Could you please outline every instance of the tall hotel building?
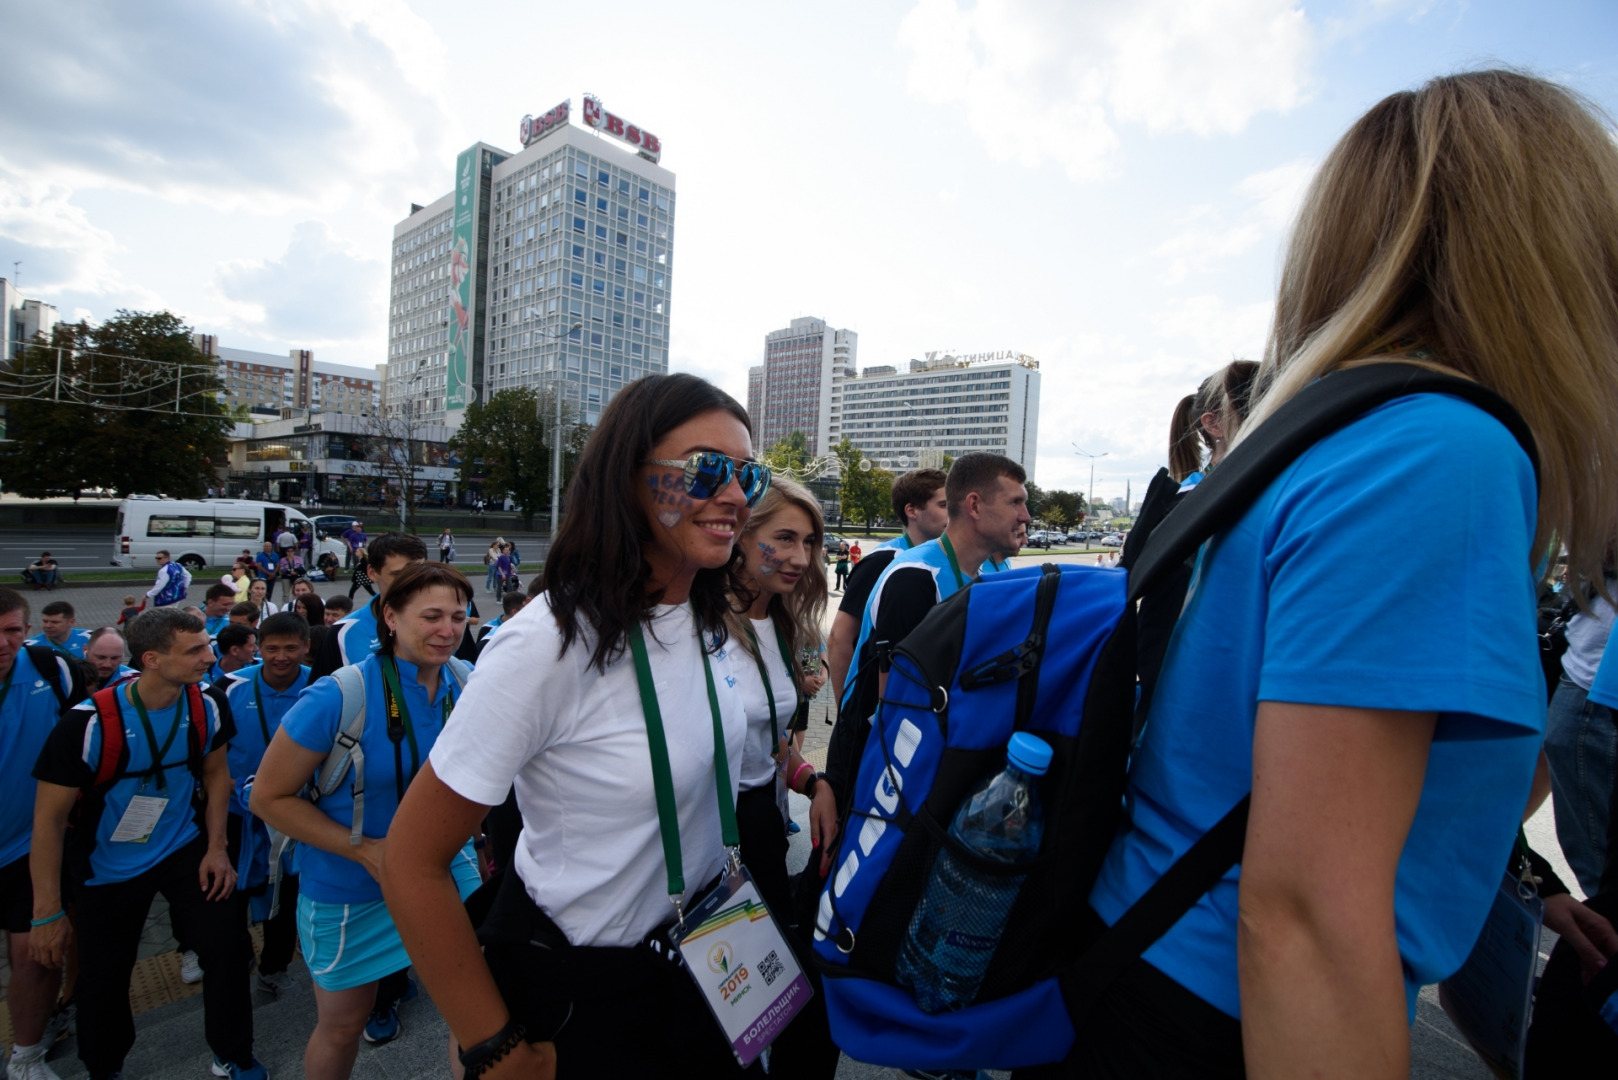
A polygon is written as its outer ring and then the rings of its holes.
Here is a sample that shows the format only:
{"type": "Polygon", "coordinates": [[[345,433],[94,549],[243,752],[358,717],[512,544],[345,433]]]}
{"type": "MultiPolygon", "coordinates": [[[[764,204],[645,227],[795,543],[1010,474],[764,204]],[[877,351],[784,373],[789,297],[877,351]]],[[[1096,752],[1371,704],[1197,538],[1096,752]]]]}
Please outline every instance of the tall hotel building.
{"type": "Polygon", "coordinates": [[[603,109],[595,98],[587,96],[576,127],[571,102],[564,102],[539,117],[525,117],[519,130],[523,149],[513,154],[480,142],[458,156],[455,189],[427,206],[417,206],[394,228],[388,352],[384,393],[385,411],[458,427],[469,405],[510,387],[557,387],[584,423],[593,424],[618,387],[643,375],[666,372],[676,176],[656,163],[662,150],[657,137],[603,109]]]}
{"type": "Polygon", "coordinates": [[[906,371],[892,366],[868,366],[858,377],[844,380],[840,387],[840,432],[879,466],[896,472],[922,465],[937,465],[945,454],[953,458],[978,450],[1000,453],[1022,464],[1032,480],[1035,470],[1041,377],[1037,360],[1017,352],[1003,351],[959,356],[929,352],[924,360],[911,360],[906,371]]]}
{"type": "Polygon", "coordinates": [[[799,429],[805,433],[811,456],[827,456],[839,440],[839,414],[843,381],[856,374],[858,335],[852,330],[831,328],[823,319],[810,317],[793,319],[789,327],[766,333],[764,363],[750,368],[747,404],[759,449],[767,448],[799,429]]]}

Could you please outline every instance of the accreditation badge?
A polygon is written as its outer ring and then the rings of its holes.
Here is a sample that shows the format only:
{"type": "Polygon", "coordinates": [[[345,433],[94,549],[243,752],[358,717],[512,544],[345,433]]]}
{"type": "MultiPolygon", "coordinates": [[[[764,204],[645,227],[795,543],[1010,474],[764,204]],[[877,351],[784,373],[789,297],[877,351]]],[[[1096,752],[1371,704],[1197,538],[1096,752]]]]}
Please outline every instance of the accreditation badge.
{"type": "Polygon", "coordinates": [[[720,882],[713,892],[685,914],[684,931],[677,929],[670,935],[743,1068],[754,1062],[814,995],[811,984],[744,866],[720,882]]]}

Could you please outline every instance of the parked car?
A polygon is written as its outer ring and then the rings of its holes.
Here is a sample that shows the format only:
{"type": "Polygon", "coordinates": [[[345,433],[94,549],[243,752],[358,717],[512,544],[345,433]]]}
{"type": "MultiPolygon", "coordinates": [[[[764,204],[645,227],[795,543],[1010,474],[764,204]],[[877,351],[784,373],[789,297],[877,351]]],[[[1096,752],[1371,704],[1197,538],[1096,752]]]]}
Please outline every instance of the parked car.
{"type": "Polygon", "coordinates": [[[335,515],[328,514],[316,516],[312,520],[318,538],[331,537],[340,538],[342,532],[351,526],[355,519],[354,515],[335,515]]]}
{"type": "Polygon", "coordinates": [[[824,549],[829,552],[834,552],[845,542],[843,537],[828,532],[825,536],[824,541],[824,549]]]}
{"type": "Polygon", "coordinates": [[[1025,547],[1047,549],[1052,545],[1048,534],[1042,531],[1033,531],[1028,534],[1025,547]]]}
{"type": "Polygon", "coordinates": [[[1124,539],[1121,535],[1115,534],[1111,534],[1103,537],[1100,542],[1103,546],[1110,547],[1123,547],[1124,539]]]}

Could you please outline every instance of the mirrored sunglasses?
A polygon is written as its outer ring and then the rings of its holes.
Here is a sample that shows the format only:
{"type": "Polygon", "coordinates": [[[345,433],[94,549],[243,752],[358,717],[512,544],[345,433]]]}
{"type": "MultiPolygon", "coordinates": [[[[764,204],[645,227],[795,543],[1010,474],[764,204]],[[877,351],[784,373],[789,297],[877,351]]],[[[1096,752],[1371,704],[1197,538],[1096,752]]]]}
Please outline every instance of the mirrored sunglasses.
{"type": "Polygon", "coordinates": [[[693,499],[706,500],[715,496],[734,479],[738,482],[749,506],[755,505],[769,489],[772,477],[769,467],[756,461],[736,459],[715,451],[702,451],[692,455],[687,459],[648,459],[643,464],[683,468],[683,480],[686,492],[693,499]]]}

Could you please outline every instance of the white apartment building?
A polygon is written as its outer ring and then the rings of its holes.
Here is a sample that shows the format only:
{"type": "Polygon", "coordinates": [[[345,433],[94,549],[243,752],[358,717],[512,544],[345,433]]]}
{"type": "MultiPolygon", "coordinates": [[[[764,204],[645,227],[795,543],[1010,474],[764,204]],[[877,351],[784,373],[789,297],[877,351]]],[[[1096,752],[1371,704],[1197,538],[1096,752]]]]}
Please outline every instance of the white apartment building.
{"type": "Polygon", "coordinates": [[[758,448],[767,448],[797,430],[805,432],[811,456],[827,456],[836,444],[843,384],[856,374],[858,334],[852,330],[831,328],[823,318],[807,317],[793,319],[788,327],[766,333],[764,362],[749,369],[748,407],[758,448]]]}
{"type": "Polygon", "coordinates": [[[507,388],[557,386],[583,423],[593,424],[618,388],[642,375],[667,372],[676,175],[655,163],[662,149],[656,137],[606,111],[588,96],[575,127],[571,103],[559,104],[537,120],[526,116],[520,130],[525,147],[515,155],[480,142],[458,156],[455,190],[427,206],[417,206],[395,228],[384,407],[457,428],[467,406],[507,388]]]}
{"type": "Polygon", "coordinates": [[[223,401],[228,407],[244,406],[266,416],[280,417],[282,409],[337,412],[355,415],[376,415],[380,405],[379,370],[316,361],[311,350],[293,348],[286,356],[219,346],[216,335],[193,333],[193,342],[198,351],[215,360],[225,389],[223,401]]]}
{"type": "Polygon", "coordinates": [[[35,300],[25,299],[19,290],[8,279],[0,278],[0,317],[4,318],[0,326],[0,360],[7,364],[17,356],[21,348],[33,342],[36,334],[43,333],[48,340],[52,330],[61,320],[56,306],[35,300]]]}
{"type": "Polygon", "coordinates": [[[845,436],[880,467],[894,471],[939,463],[944,455],[955,457],[974,451],[998,452],[1020,463],[1034,479],[1039,415],[1040,374],[1038,361],[1024,354],[1008,351],[958,356],[930,352],[925,360],[912,360],[903,372],[892,366],[866,367],[858,377],[841,382],[840,423],[829,433],[833,444],[845,436]]]}

